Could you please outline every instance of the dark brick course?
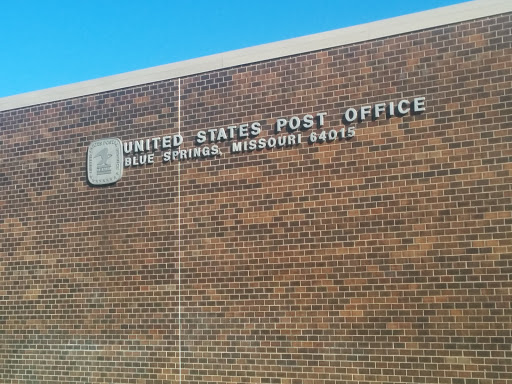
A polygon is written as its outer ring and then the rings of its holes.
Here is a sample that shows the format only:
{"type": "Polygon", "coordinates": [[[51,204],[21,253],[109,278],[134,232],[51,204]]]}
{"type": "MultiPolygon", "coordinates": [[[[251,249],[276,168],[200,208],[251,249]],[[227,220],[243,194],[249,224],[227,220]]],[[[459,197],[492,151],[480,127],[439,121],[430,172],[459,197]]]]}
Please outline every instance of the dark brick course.
{"type": "Polygon", "coordinates": [[[212,383],[263,383],[296,384],[369,383],[512,384],[512,30],[511,14],[499,16],[295,56],[0,113],[0,383],[179,383],[212,383]],[[304,131],[301,146],[231,154],[229,141],[219,143],[223,156],[128,168],[115,186],[91,187],[86,180],[86,150],[92,140],[113,136],[125,141],[182,133],[185,148],[191,148],[197,131],[255,122],[262,123],[261,137],[279,137],[273,131],[276,118],[327,112],[324,128],[304,131]],[[426,112],[354,123],[357,135],[349,140],[306,144],[308,133],[342,129],[342,114],[348,108],[426,96],[426,112]]]}

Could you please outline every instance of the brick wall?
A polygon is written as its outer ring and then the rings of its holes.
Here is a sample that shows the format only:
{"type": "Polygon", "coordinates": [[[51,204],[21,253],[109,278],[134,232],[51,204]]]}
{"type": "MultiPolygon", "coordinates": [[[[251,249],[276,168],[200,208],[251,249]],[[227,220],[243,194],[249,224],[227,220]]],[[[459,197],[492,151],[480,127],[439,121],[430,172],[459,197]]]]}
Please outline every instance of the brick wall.
{"type": "Polygon", "coordinates": [[[277,383],[282,384],[375,383],[512,383],[512,101],[512,15],[494,17],[312,53],[0,113],[0,383],[277,383]],[[231,153],[232,140],[217,142],[223,156],[163,163],[157,150],[154,165],[127,167],[120,182],[104,187],[89,186],[86,176],[86,147],[95,139],[114,136],[126,141],[182,133],[184,149],[192,147],[197,131],[260,122],[262,131],[256,139],[288,135],[274,132],[276,119],[326,112],[324,127],[300,130],[304,142],[289,147],[231,153]],[[345,124],[341,116],[348,108],[425,96],[425,112],[345,124]],[[309,144],[309,134],[339,130],[354,125],[356,137],[309,144]]]}

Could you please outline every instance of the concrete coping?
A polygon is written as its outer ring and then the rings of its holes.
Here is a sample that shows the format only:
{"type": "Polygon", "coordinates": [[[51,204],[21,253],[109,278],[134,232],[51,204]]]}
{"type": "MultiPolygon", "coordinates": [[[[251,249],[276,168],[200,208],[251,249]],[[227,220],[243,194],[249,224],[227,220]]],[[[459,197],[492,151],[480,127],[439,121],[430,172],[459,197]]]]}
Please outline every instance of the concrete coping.
{"type": "Polygon", "coordinates": [[[0,99],[0,111],[8,110],[62,100],[171,79],[283,57],[382,38],[500,14],[512,11],[512,0],[475,0],[467,2],[359,25],[335,30],[217,54],[115,75],[6,97],[0,99]]]}

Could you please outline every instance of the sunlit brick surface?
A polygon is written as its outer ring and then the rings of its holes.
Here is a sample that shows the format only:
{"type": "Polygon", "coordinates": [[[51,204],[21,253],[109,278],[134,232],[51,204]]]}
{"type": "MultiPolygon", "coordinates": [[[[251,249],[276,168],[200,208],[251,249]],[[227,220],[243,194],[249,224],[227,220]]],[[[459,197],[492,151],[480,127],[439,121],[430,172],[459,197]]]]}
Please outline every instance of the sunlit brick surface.
{"type": "Polygon", "coordinates": [[[282,384],[387,383],[512,384],[512,47],[511,15],[500,16],[137,87],[0,113],[0,383],[80,383],[271,383],[282,384]],[[183,149],[192,147],[197,131],[260,121],[262,130],[258,138],[279,137],[274,133],[276,118],[326,112],[324,127],[303,131],[302,145],[231,154],[232,139],[218,144],[223,156],[163,163],[157,150],[154,165],[125,168],[123,178],[114,185],[98,187],[86,183],[86,151],[92,140],[114,136],[126,141],[182,133],[183,149]],[[354,123],[354,139],[308,144],[308,134],[346,127],[341,116],[348,108],[425,96],[426,112],[354,123]]]}

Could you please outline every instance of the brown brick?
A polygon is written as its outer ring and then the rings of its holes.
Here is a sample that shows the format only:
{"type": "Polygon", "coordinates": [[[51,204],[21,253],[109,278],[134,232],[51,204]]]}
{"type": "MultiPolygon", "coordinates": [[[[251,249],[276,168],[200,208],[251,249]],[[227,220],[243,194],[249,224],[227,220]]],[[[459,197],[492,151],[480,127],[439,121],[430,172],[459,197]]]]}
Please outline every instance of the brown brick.
{"type": "Polygon", "coordinates": [[[511,147],[511,16],[501,15],[377,40],[30,107],[0,113],[0,382],[5,383],[178,383],[189,383],[279,383],[283,384],[378,383],[512,384],[512,290],[511,147]],[[346,108],[425,95],[427,110],[421,114],[357,122],[355,138],[231,155],[228,140],[219,144],[224,156],[127,168],[118,184],[98,188],[87,185],[85,171],[86,147],[96,138],[117,137],[125,141],[174,134],[180,129],[188,146],[199,131],[258,121],[262,126],[260,137],[275,137],[272,126],[277,118],[327,111],[325,131],[343,128],[342,113],[346,108]],[[178,104],[178,84],[181,88],[181,108],[178,104]]]}

